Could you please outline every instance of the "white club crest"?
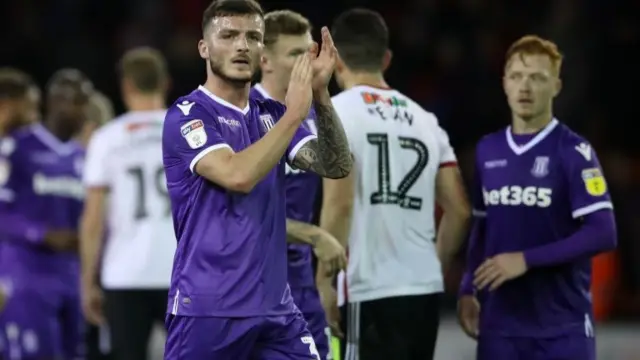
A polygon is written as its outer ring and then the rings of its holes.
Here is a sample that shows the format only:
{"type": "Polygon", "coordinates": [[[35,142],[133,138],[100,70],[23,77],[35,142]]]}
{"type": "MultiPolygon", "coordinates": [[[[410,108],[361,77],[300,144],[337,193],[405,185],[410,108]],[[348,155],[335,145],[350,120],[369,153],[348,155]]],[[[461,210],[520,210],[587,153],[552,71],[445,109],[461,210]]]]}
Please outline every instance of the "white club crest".
{"type": "Polygon", "coordinates": [[[262,114],[264,115],[260,115],[259,117],[264,127],[265,131],[269,131],[274,126],[274,122],[272,116],[269,114],[262,114]]]}
{"type": "Polygon", "coordinates": [[[545,176],[549,173],[549,157],[545,156],[539,156],[535,158],[535,160],[533,166],[531,170],[531,174],[535,177],[541,178],[545,176]]]}

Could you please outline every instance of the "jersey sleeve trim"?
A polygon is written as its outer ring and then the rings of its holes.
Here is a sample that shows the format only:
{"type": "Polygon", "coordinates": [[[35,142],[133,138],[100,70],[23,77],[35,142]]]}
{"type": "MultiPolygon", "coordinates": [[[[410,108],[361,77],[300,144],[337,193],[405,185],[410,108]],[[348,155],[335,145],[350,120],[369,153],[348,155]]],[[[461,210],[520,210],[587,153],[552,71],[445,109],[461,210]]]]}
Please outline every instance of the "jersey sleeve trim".
{"type": "Polygon", "coordinates": [[[221,144],[216,144],[208,147],[204,149],[195,156],[191,161],[189,167],[192,173],[196,172],[194,170],[197,163],[205,156],[210,152],[224,148],[232,149],[228,144],[224,143],[219,143],[221,144]]]}
{"type": "Polygon", "coordinates": [[[308,135],[300,140],[291,150],[288,155],[288,158],[289,162],[293,162],[298,151],[307,143],[312,140],[317,139],[317,135],[308,135]]]}
{"type": "Polygon", "coordinates": [[[445,161],[440,163],[439,168],[452,167],[456,167],[458,165],[457,161],[445,161]]]}
{"type": "Polygon", "coordinates": [[[587,206],[582,207],[573,211],[571,216],[575,219],[593,213],[600,210],[607,209],[613,209],[613,204],[609,201],[600,201],[602,202],[597,202],[587,206]]]}

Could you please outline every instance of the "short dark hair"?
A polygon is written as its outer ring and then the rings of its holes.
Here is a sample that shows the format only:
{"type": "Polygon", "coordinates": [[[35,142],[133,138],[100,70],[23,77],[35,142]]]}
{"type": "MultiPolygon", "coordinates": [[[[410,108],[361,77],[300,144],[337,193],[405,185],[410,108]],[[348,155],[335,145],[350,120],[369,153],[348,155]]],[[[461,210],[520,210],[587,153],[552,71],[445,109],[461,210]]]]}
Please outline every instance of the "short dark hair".
{"type": "Polygon", "coordinates": [[[264,18],[265,22],[265,26],[264,45],[267,46],[273,45],[278,39],[279,35],[303,35],[312,30],[312,27],[308,19],[299,13],[289,10],[279,10],[267,13],[264,18]]]}
{"type": "Polygon", "coordinates": [[[358,71],[379,71],[382,66],[382,62],[389,45],[389,34],[387,26],[383,18],[379,13],[369,9],[361,8],[354,8],[344,12],[337,17],[333,23],[331,30],[333,39],[341,58],[349,68],[358,71]]]}
{"type": "Polygon", "coordinates": [[[29,75],[15,68],[0,68],[0,100],[7,99],[19,99],[26,96],[32,86],[36,85],[29,75]]]}
{"type": "Polygon", "coordinates": [[[148,47],[139,47],[128,51],[124,54],[119,63],[119,68],[120,76],[131,80],[133,84],[140,92],[147,93],[152,93],[162,90],[167,83],[169,75],[167,63],[164,57],[158,50],[148,47]]]}
{"type": "Polygon", "coordinates": [[[264,12],[259,3],[254,0],[214,0],[204,11],[202,19],[202,32],[204,33],[213,19],[217,17],[230,16],[257,15],[264,17],[264,12]]]}

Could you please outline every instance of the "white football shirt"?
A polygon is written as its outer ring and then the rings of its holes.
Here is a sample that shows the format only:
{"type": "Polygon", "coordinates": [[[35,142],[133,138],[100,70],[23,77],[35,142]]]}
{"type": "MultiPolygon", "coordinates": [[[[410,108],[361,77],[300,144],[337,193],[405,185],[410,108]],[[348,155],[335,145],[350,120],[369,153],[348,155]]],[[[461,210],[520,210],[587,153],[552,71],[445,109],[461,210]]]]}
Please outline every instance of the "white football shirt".
{"type": "Polygon", "coordinates": [[[96,131],[90,141],[85,160],[84,181],[85,187],[107,187],[109,191],[107,218],[107,237],[103,249],[101,275],[102,284],[107,289],[168,289],[176,244],[164,171],[161,145],[162,127],[166,110],[129,112],[113,120],[96,131]]]}
{"type": "Polygon", "coordinates": [[[354,159],[355,194],[352,225],[349,240],[349,260],[347,274],[348,302],[358,302],[397,296],[437,293],[443,291],[443,279],[435,248],[435,221],[434,216],[436,175],[442,166],[456,165],[456,157],[446,133],[439,125],[435,116],[398,91],[391,89],[382,89],[365,86],[356,86],[333,97],[333,104],[344,126],[354,159]]]}

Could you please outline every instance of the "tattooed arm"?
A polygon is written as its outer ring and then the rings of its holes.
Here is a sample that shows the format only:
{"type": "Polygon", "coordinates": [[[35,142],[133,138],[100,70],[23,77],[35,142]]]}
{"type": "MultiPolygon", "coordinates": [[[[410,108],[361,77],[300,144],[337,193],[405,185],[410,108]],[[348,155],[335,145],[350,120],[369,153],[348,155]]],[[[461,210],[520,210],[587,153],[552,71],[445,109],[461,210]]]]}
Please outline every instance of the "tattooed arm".
{"type": "Polygon", "coordinates": [[[331,103],[331,99],[328,93],[314,98],[314,107],[317,117],[318,139],[307,142],[297,153],[293,161],[293,165],[299,169],[312,171],[323,177],[337,179],[346,177],[350,173],[352,166],[352,160],[346,135],[340,120],[331,103]]]}

